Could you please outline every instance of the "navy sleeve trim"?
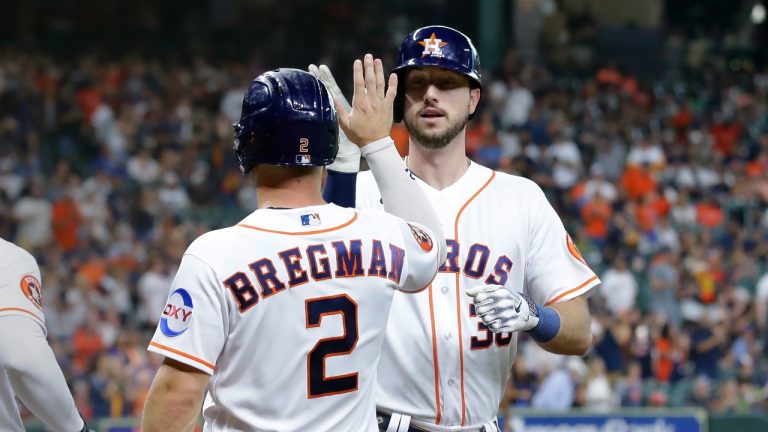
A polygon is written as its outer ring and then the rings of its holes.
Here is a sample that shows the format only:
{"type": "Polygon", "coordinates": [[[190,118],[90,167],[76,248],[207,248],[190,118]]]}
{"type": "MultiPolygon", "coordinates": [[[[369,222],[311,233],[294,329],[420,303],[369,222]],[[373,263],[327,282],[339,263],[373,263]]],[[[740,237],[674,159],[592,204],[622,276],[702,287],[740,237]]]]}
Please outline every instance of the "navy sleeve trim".
{"type": "Polygon", "coordinates": [[[328,170],[328,173],[325,187],[323,191],[323,197],[326,202],[333,203],[342,207],[354,208],[356,203],[356,185],[357,173],[346,173],[328,170]]]}

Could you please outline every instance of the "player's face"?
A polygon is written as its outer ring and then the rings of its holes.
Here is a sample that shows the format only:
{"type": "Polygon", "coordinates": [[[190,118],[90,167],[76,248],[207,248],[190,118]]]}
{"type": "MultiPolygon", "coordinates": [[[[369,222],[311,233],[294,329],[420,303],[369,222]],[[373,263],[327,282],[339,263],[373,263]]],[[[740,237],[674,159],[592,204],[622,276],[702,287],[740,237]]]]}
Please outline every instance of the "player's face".
{"type": "Polygon", "coordinates": [[[426,67],[409,70],[405,78],[405,99],[404,122],[413,140],[427,148],[435,149],[445,147],[465,128],[470,113],[475,111],[480,95],[480,89],[471,89],[469,79],[463,75],[437,67],[426,67]]]}

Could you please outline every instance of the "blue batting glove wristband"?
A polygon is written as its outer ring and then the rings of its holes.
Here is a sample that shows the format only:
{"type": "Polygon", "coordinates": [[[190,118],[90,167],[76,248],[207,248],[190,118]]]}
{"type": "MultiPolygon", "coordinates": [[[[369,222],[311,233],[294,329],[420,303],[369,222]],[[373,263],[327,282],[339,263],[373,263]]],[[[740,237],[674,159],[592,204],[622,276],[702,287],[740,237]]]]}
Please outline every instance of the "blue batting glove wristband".
{"type": "Polygon", "coordinates": [[[534,310],[539,319],[538,325],[529,331],[528,332],[534,340],[540,343],[545,343],[550,341],[556,337],[560,329],[560,316],[553,308],[541,306],[537,304],[533,304],[532,310],[534,310]]]}

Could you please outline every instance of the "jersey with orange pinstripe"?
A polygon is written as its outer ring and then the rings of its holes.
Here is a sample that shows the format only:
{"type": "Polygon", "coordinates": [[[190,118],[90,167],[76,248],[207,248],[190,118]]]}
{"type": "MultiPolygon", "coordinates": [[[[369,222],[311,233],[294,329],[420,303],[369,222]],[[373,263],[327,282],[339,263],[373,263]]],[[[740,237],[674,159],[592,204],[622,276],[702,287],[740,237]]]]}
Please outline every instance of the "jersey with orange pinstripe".
{"type": "MultiPolygon", "coordinates": [[[[42,302],[40,282],[41,278],[39,268],[33,256],[19,246],[0,238],[0,317],[10,315],[23,316],[31,319],[40,325],[45,333],[44,316],[42,310],[42,302]]],[[[15,401],[15,394],[4,371],[0,365],[0,430],[23,430],[19,409],[15,401]]],[[[0,350],[12,348],[0,346],[0,350]]]]}
{"type": "MultiPolygon", "coordinates": [[[[413,296],[394,295],[379,372],[376,394],[377,407],[382,411],[406,414],[425,422],[445,426],[479,426],[495,418],[510,368],[516,355],[517,334],[493,334],[475,315],[471,297],[464,294],[466,288],[484,284],[498,284],[524,293],[540,304],[549,304],[588,294],[600,281],[586,264],[568,235],[558,216],[537,184],[523,178],[494,171],[472,162],[467,172],[455,183],[439,191],[417,179],[441,218],[448,248],[448,257],[428,290],[413,296]]],[[[369,171],[358,174],[356,206],[361,209],[383,208],[375,181],[369,171]]]]}
{"type": "Polygon", "coordinates": [[[171,288],[171,293],[149,349],[212,375],[203,410],[207,431],[260,430],[377,430],[373,388],[390,305],[394,291],[419,291],[431,282],[439,267],[433,232],[379,211],[357,211],[330,204],[299,209],[264,209],[255,211],[238,225],[204,234],[187,249],[171,288]]]}

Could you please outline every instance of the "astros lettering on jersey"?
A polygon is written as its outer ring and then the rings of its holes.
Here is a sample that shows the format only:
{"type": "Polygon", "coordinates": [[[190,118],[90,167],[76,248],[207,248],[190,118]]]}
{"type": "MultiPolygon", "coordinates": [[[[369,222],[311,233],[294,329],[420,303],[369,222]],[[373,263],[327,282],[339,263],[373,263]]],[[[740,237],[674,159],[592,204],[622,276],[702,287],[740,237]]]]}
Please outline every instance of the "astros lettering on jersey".
{"type": "MultiPolygon", "coordinates": [[[[524,178],[493,171],[472,162],[466,173],[454,184],[439,191],[417,179],[441,218],[448,248],[448,256],[428,290],[415,295],[394,295],[385,342],[381,357],[376,393],[377,408],[387,413],[404,413],[435,425],[462,426],[483,424],[495,418],[509,371],[516,355],[517,334],[493,334],[475,315],[471,298],[463,294],[466,288],[484,284],[499,284],[524,293],[540,304],[549,305],[583,295],[599,284],[599,280],[582,259],[558,216],[537,184],[524,178]]],[[[370,171],[358,174],[356,206],[360,209],[382,208],[379,192],[370,171]]]]}
{"type": "Polygon", "coordinates": [[[330,204],[300,209],[259,209],[235,226],[207,233],[193,242],[184,255],[149,349],[212,375],[203,411],[207,431],[255,430],[377,430],[373,397],[376,370],[394,290],[419,291],[429,284],[438,269],[437,247],[433,247],[433,235],[429,230],[382,212],[359,212],[330,204]]]}

